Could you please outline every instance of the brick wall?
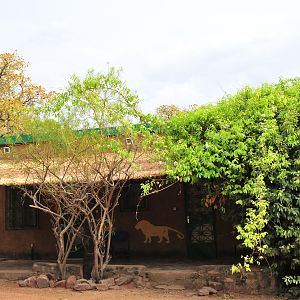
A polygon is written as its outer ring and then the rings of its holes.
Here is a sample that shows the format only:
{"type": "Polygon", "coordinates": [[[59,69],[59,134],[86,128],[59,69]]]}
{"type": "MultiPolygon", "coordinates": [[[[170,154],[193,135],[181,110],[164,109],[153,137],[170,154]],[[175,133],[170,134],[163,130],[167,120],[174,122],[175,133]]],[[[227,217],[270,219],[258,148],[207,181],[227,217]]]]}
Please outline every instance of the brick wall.
{"type": "Polygon", "coordinates": [[[39,227],[36,229],[7,229],[6,222],[6,194],[5,187],[0,187],[0,237],[1,241],[0,246],[0,255],[3,257],[20,257],[31,258],[31,244],[33,244],[34,252],[35,257],[48,257],[55,256],[55,241],[52,234],[50,226],[50,221],[48,216],[40,212],[38,216],[39,223],[39,227]]]}

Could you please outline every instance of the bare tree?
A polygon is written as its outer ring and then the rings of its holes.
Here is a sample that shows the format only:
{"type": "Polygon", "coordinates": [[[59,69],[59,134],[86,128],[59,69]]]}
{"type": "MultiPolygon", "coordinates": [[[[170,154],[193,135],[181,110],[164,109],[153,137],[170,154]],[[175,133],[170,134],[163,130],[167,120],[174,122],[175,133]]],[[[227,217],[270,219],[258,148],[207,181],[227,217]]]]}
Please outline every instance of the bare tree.
{"type": "Polygon", "coordinates": [[[85,217],[81,212],[81,203],[86,201],[88,196],[87,185],[77,180],[79,179],[73,171],[71,174],[67,171],[74,168],[74,156],[59,163],[59,157],[52,151],[52,157],[48,147],[40,147],[35,145],[34,147],[30,147],[30,150],[26,152],[27,159],[21,159],[24,169],[28,176],[29,183],[39,182],[32,187],[31,184],[22,186],[25,195],[31,198],[33,202],[32,207],[50,215],[53,233],[56,240],[57,254],[57,262],[61,278],[65,280],[66,274],[66,268],[67,260],[73,247],[76,238],[80,237],[82,232],[82,228],[85,221],[85,217]]]}
{"type": "Polygon", "coordinates": [[[94,264],[92,274],[92,278],[97,282],[103,277],[104,271],[108,264],[111,257],[110,252],[111,240],[114,224],[114,217],[115,209],[118,204],[124,186],[128,180],[132,177],[134,165],[140,155],[136,147],[131,146],[128,150],[132,154],[130,158],[122,156],[120,153],[97,153],[86,162],[86,168],[88,187],[90,198],[86,201],[81,203],[81,209],[82,213],[85,217],[93,243],[93,250],[94,264]]]}
{"type": "Polygon", "coordinates": [[[67,91],[57,95],[38,109],[35,119],[29,125],[34,141],[19,158],[28,177],[28,183],[36,183],[37,189],[33,191],[25,187],[25,191],[33,200],[33,206],[51,215],[52,221],[52,228],[56,239],[58,254],[58,263],[62,277],[65,277],[66,262],[76,238],[80,235],[84,225],[87,225],[93,244],[94,265],[92,275],[94,281],[99,281],[110,259],[110,248],[114,222],[114,213],[124,185],[133,175],[136,170],[137,160],[144,150],[145,136],[149,134],[148,127],[141,124],[137,126],[133,126],[133,120],[139,120],[142,115],[137,108],[138,102],[138,97],[128,89],[115,70],[111,69],[107,75],[95,74],[92,70],[82,82],[76,75],[72,77],[67,91]],[[90,130],[90,126],[98,127],[90,130]]]}

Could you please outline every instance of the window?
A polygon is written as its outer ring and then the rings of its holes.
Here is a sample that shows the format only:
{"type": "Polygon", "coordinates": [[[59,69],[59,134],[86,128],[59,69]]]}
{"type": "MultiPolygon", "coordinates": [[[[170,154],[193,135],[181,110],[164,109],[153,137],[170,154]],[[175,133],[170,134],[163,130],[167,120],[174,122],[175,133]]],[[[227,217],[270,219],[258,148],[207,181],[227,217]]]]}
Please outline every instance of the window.
{"type": "Polygon", "coordinates": [[[141,198],[141,194],[140,183],[138,182],[133,182],[135,183],[130,183],[123,188],[122,194],[120,200],[121,206],[121,210],[124,211],[136,211],[138,205],[138,211],[143,211],[148,209],[148,204],[147,197],[145,197],[141,198]]]}
{"type": "Polygon", "coordinates": [[[21,189],[14,187],[7,187],[6,191],[7,207],[7,229],[15,229],[38,228],[38,214],[36,209],[30,207],[31,201],[28,197],[24,197],[21,189]]]}

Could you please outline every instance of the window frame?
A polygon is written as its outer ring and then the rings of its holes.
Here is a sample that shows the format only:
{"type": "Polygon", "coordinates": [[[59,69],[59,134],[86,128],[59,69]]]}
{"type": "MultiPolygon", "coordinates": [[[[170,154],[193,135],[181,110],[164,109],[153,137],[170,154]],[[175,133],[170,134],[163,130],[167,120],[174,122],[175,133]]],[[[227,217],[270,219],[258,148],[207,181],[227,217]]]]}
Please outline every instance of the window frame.
{"type": "MultiPolygon", "coordinates": [[[[33,208],[29,208],[29,204],[25,202],[27,201],[31,201],[26,196],[24,202],[27,207],[22,209],[22,220],[24,220],[24,216],[28,210],[29,209],[31,209],[35,211],[34,219],[35,219],[34,225],[29,225],[23,222],[22,223],[15,226],[11,225],[12,221],[9,219],[14,217],[12,213],[11,214],[11,209],[12,201],[16,201],[20,200],[21,202],[21,198],[22,197],[18,198],[13,197],[13,193],[12,191],[13,189],[18,190],[21,192],[22,190],[16,186],[6,186],[5,189],[5,224],[6,230],[29,230],[27,229],[34,230],[39,229],[39,213],[37,209],[33,208]]],[[[19,207],[21,207],[25,204],[19,204],[19,207]]]]}

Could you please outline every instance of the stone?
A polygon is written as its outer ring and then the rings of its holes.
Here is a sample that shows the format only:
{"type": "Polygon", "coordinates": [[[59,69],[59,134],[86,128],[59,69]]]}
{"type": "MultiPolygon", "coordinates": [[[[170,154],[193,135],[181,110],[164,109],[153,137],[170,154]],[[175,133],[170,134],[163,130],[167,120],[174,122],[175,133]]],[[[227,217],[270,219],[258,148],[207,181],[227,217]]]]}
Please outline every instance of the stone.
{"type": "Polygon", "coordinates": [[[214,294],[217,294],[217,291],[214,289],[210,287],[204,287],[198,290],[198,295],[201,296],[206,296],[214,294]]]}
{"type": "Polygon", "coordinates": [[[138,288],[139,287],[145,287],[146,285],[146,283],[143,277],[142,276],[138,276],[134,278],[134,281],[138,288]]]}
{"type": "Polygon", "coordinates": [[[114,286],[115,284],[115,279],[113,278],[106,278],[108,279],[104,279],[100,281],[100,283],[104,283],[108,285],[108,287],[114,286]]]}
{"type": "Polygon", "coordinates": [[[136,288],[136,284],[132,281],[130,283],[124,284],[120,286],[122,289],[135,289],[136,288]]]}
{"type": "Polygon", "coordinates": [[[200,289],[205,286],[207,286],[207,281],[205,277],[203,276],[200,277],[200,275],[198,278],[194,279],[193,283],[193,287],[196,289],[200,289]]]}
{"type": "Polygon", "coordinates": [[[185,287],[181,285],[168,285],[168,289],[171,290],[185,290],[185,287]]]}
{"type": "Polygon", "coordinates": [[[191,297],[198,296],[198,293],[194,292],[190,292],[186,294],[185,293],[185,297],[190,298],[191,297]]]}
{"type": "Polygon", "coordinates": [[[97,290],[101,291],[105,291],[109,289],[108,285],[105,283],[98,283],[100,284],[96,284],[97,290]]]}
{"type": "Polygon", "coordinates": [[[157,285],[153,288],[166,290],[168,289],[168,285],[157,285]]]}
{"type": "MultiPolygon", "coordinates": [[[[40,262],[36,262],[35,264],[34,262],[32,269],[34,273],[39,274],[51,274],[51,277],[52,275],[54,279],[57,279],[59,275],[59,270],[57,264],[57,263],[40,262]]],[[[67,276],[72,275],[76,275],[78,279],[83,277],[83,272],[82,265],[76,264],[67,264],[66,267],[66,272],[67,276]]]]}
{"type": "Polygon", "coordinates": [[[93,290],[97,290],[97,288],[96,283],[92,282],[91,284],[90,282],[91,289],[93,290]]]}
{"type": "Polygon", "coordinates": [[[206,288],[202,288],[198,290],[198,296],[208,296],[210,294],[209,290],[206,289],[206,288]]]}
{"type": "Polygon", "coordinates": [[[152,286],[151,282],[146,282],[145,284],[145,288],[152,288],[152,286]]]}
{"type": "Polygon", "coordinates": [[[57,281],[54,285],[55,288],[65,288],[66,284],[66,280],[59,280],[61,281],[57,281]]]}
{"type": "Polygon", "coordinates": [[[27,282],[27,286],[31,287],[32,288],[36,288],[37,286],[37,280],[36,276],[32,276],[28,278],[25,280],[27,282]]]}
{"type": "Polygon", "coordinates": [[[19,287],[27,287],[27,283],[26,280],[19,280],[18,283],[19,287]]]}
{"type": "Polygon", "coordinates": [[[54,280],[54,276],[52,274],[48,273],[46,274],[45,274],[48,278],[50,280],[54,280]]]}
{"type": "Polygon", "coordinates": [[[132,282],[133,278],[133,276],[129,275],[121,275],[119,278],[115,279],[115,284],[120,286],[132,282]]]}
{"type": "Polygon", "coordinates": [[[73,288],[73,290],[78,291],[85,291],[94,289],[90,284],[86,283],[77,283],[73,288]]]}
{"type": "Polygon", "coordinates": [[[55,286],[55,282],[52,278],[50,281],[49,279],[49,284],[50,288],[54,288],[55,286]]]}
{"type": "Polygon", "coordinates": [[[208,284],[209,287],[211,287],[216,290],[219,291],[223,289],[223,287],[222,283],[213,281],[209,281],[208,284]]]}
{"type": "Polygon", "coordinates": [[[210,276],[216,276],[220,275],[220,272],[219,271],[211,270],[206,273],[210,276]]]}
{"type": "Polygon", "coordinates": [[[117,285],[112,285],[114,286],[110,286],[109,289],[116,290],[121,289],[121,287],[117,285]]]}
{"type": "Polygon", "coordinates": [[[86,279],[82,278],[80,279],[79,280],[78,278],[77,283],[81,283],[79,284],[84,283],[90,284],[90,281],[86,279]]]}
{"type": "Polygon", "coordinates": [[[223,279],[224,284],[223,286],[224,290],[232,292],[234,292],[236,288],[235,280],[231,278],[227,277],[223,279]]]}
{"type": "Polygon", "coordinates": [[[48,277],[45,275],[42,274],[38,276],[36,280],[37,286],[39,288],[48,288],[50,286],[48,277]]]}
{"type": "Polygon", "coordinates": [[[72,275],[67,278],[65,287],[68,289],[73,289],[74,285],[75,286],[77,282],[76,276],[72,275]]]}

